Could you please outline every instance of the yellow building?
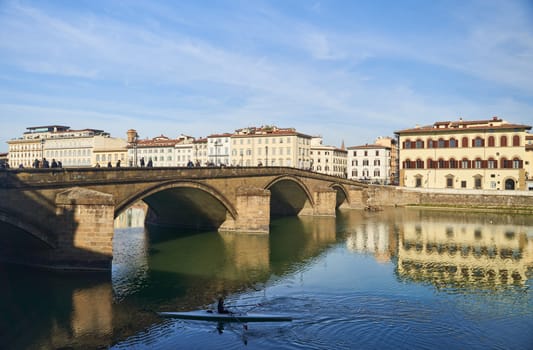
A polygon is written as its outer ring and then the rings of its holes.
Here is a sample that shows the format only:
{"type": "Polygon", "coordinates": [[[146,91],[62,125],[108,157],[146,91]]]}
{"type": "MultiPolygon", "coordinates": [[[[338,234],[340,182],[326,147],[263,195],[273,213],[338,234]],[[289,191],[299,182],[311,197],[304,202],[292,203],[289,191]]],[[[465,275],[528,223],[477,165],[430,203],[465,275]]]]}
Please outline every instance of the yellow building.
{"type": "Polygon", "coordinates": [[[395,132],[399,139],[400,153],[399,157],[400,173],[400,186],[416,188],[432,188],[502,190],[526,190],[526,139],[531,126],[525,125],[513,124],[496,117],[489,120],[467,121],[462,120],[437,122],[432,125],[402,130],[395,132]]]}
{"type": "Polygon", "coordinates": [[[234,166],[282,166],[309,169],[311,162],[310,156],[311,140],[312,137],[298,132],[293,128],[279,128],[275,126],[264,126],[260,127],[252,127],[235,130],[235,134],[231,134],[231,151],[230,164],[234,166]]]}

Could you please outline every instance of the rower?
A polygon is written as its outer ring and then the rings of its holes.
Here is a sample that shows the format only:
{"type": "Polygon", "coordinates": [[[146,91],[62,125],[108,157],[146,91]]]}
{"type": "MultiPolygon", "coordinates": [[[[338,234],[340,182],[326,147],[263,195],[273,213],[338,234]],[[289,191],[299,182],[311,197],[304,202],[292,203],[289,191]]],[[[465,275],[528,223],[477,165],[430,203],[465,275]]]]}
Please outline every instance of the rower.
{"type": "Polygon", "coordinates": [[[225,308],[224,303],[224,299],[221,295],[218,299],[217,310],[219,314],[226,314],[231,313],[225,308]]]}

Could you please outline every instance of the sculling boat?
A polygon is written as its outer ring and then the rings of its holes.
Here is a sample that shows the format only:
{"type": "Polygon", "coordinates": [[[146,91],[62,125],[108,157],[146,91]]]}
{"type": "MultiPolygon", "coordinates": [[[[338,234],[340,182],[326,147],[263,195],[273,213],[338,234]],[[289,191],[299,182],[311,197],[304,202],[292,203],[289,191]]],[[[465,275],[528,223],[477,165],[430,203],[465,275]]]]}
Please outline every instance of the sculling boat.
{"type": "Polygon", "coordinates": [[[195,320],[211,321],[222,322],[283,322],[292,321],[292,317],[286,315],[259,313],[250,313],[240,312],[220,313],[210,310],[194,310],[196,311],[180,312],[159,312],[160,317],[195,320]]]}

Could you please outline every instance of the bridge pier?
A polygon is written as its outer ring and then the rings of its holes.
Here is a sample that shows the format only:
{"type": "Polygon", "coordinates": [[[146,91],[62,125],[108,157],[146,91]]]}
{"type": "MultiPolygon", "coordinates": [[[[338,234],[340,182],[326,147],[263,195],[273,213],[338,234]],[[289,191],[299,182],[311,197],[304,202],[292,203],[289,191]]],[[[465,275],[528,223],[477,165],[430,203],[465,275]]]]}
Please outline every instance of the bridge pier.
{"type": "Polygon", "coordinates": [[[312,216],[336,216],[335,209],[336,211],[336,197],[337,193],[334,189],[323,187],[325,188],[320,188],[314,191],[313,195],[314,199],[314,206],[312,216]]]}
{"type": "Polygon", "coordinates": [[[99,270],[111,270],[114,227],[114,202],[113,195],[77,187],[56,194],[56,226],[54,230],[57,236],[56,247],[50,254],[48,260],[55,268],[99,270]]]}
{"type": "Polygon", "coordinates": [[[235,219],[229,218],[222,225],[219,229],[219,231],[231,231],[257,233],[269,233],[270,215],[270,191],[261,188],[249,187],[241,187],[237,189],[236,194],[235,208],[238,214],[238,215],[235,219]]]}

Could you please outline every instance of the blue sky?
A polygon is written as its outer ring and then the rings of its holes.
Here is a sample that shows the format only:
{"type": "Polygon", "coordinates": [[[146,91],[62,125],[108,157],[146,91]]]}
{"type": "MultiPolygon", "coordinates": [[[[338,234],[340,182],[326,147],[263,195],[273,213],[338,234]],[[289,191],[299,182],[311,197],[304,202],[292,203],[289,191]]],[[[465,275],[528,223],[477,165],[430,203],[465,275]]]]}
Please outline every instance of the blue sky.
{"type": "Polygon", "coordinates": [[[75,129],[90,128],[103,129],[115,136],[124,137],[127,129],[136,128],[142,138],[163,134],[173,137],[183,134],[199,137],[249,126],[272,125],[296,128],[303,133],[323,136],[326,144],[340,146],[343,139],[347,147],[372,142],[378,136],[393,136],[394,131],[442,120],[485,119],[497,115],[511,122],[533,125],[533,3],[527,0],[435,1],[286,1],[129,1],[23,1],[0,0],[0,151],[7,151],[7,140],[21,135],[27,127],[53,124],[68,125],[75,129]]]}

